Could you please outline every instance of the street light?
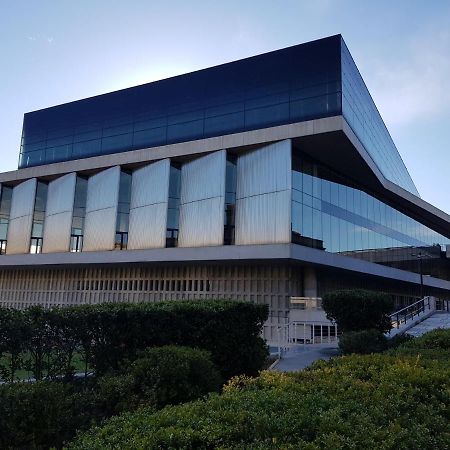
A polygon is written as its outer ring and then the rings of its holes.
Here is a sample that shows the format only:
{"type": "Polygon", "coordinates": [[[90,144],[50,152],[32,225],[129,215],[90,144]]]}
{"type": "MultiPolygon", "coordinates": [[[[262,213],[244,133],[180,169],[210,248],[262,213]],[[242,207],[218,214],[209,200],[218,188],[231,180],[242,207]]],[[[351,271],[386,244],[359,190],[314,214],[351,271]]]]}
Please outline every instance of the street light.
{"type": "Polygon", "coordinates": [[[423,275],[423,265],[422,260],[424,256],[427,256],[425,254],[420,251],[418,252],[420,253],[414,254],[414,253],[410,256],[417,257],[419,261],[420,282],[421,287],[420,292],[420,296],[422,300],[424,298],[424,294],[423,275]]]}

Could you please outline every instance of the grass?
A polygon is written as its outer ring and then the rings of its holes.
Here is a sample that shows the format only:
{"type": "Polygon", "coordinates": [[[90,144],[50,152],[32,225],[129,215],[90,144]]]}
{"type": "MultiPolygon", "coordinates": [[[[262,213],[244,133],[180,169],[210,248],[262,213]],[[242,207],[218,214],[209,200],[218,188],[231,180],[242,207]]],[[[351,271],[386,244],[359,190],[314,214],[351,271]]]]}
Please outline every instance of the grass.
{"type": "MultiPolygon", "coordinates": [[[[14,379],[19,381],[24,380],[29,380],[33,378],[33,372],[24,368],[27,364],[25,363],[30,360],[30,353],[25,353],[22,357],[23,362],[21,365],[22,367],[16,371],[14,379]]],[[[75,352],[72,361],[71,365],[73,366],[75,373],[85,373],[85,362],[83,361],[81,353],[75,352]]],[[[10,362],[10,358],[8,354],[5,354],[0,360],[0,367],[9,367],[10,362]]],[[[44,371],[44,378],[48,375],[48,371],[44,371]]],[[[88,364],[88,372],[91,371],[91,367],[88,364]]],[[[0,380],[2,380],[1,373],[0,374],[0,380]]]]}

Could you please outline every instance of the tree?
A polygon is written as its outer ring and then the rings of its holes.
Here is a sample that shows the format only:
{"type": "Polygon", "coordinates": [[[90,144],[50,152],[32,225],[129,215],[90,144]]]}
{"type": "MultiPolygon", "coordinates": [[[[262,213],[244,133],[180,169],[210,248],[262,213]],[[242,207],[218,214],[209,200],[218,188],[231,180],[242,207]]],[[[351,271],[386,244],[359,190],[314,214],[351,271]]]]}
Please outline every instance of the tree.
{"type": "Polygon", "coordinates": [[[384,332],[389,331],[392,327],[389,315],[392,311],[394,304],[391,297],[383,293],[357,289],[353,290],[339,290],[327,293],[323,297],[322,306],[329,320],[336,322],[341,332],[375,329],[384,332]]]}

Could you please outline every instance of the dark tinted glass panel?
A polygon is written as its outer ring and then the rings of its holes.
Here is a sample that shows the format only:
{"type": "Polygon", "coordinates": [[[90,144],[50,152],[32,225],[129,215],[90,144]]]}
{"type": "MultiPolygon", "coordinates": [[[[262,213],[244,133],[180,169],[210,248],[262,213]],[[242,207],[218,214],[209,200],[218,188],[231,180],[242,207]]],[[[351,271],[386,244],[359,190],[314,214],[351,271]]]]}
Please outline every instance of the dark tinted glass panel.
{"type": "Polygon", "coordinates": [[[294,154],[292,180],[292,241],[295,243],[395,267],[411,271],[418,271],[416,255],[421,252],[427,262],[427,273],[439,278],[450,279],[447,261],[444,256],[444,245],[449,244],[450,240],[424,225],[400,212],[369,193],[363,191],[357,185],[353,185],[345,178],[301,154],[294,154]]]}
{"type": "Polygon", "coordinates": [[[180,193],[181,187],[181,172],[180,168],[174,165],[171,165],[170,170],[169,188],[168,211],[167,221],[166,242],[166,247],[176,247],[178,242],[179,218],[180,193]]]}
{"type": "Polygon", "coordinates": [[[341,104],[340,35],[324,39],[169,79],[26,114],[24,118],[21,153],[18,167],[26,167],[64,160],[68,160],[202,138],[340,114],[341,104]]]}
{"type": "Polygon", "coordinates": [[[30,253],[40,253],[42,248],[43,229],[44,223],[45,213],[47,198],[48,184],[39,180],[37,183],[35,201],[33,217],[31,237],[30,253]]]}
{"type": "MultiPolygon", "coordinates": [[[[5,186],[1,186],[0,209],[0,241],[6,241],[7,237],[7,232],[9,220],[11,204],[12,192],[12,188],[5,186]]],[[[2,246],[0,244],[0,255],[2,251],[2,246]]]]}
{"type": "Polygon", "coordinates": [[[417,190],[389,133],[367,88],[344,42],[342,40],[342,113],[364,146],[379,169],[387,179],[395,183],[414,194],[419,195],[417,190]]]}

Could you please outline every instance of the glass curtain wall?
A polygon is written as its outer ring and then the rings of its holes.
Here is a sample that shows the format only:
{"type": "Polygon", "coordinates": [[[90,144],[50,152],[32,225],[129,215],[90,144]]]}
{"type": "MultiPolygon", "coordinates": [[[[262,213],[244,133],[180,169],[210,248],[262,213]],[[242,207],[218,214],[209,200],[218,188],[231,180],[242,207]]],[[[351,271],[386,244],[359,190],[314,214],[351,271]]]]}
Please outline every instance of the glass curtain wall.
{"type": "Polygon", "coordinates": [[[294,154],[293,159],[292,182],[292,242],[299,244],[363,259],[374,262],[403,268],[418,272],[418,265],[416,256],[419,252],[431,259],[439,260],[444,244],[449,244],[450,240],[371,195],[329,169],[301,154],[294,154]]]}
{"type": "Polygon", "coordinates": [[[21,151],[19,163],[20,168],[61,161],[199,139],[294,122],[337,115],[341,113],[340,35],[327,38],[176,77],[26,114],[24,118],[21,151]]]}
{"type": "Polygon", "coordinates": [[[121,170],[120,176],[119,195],[117,215],[116,226],[116,231],[115,250],[123,250],[127,248],[128,239],[129,219],[131,195],[131,187],[132,177],[130,173],[121,170]]]}
{"type": "Polygon", "coordinates": [[[42,181],[38,181],[37,184],[34,210],[33,217],[31,238],[30,245],[30,253],[41,253],[42,249],[43,235],[43,230],[47,197],[48,188],[48,184],[42,181]]]}
{"type": "Polygon", "coordinates": [[[0,255],[6,253],[7,237],[7,231],[8,227],[11,204],[12,192],[12,187],[3,186],[1,187],[0,208],[0,255]]]}
{"type": "Polygon", "coordinates": [[[178,244],[179,220],[180,195],[181,189],[181,167],[175,163],[171,163],[170,170],[169,187],[167,220],[166,241],[166,247],[176,247],[178,244]]]}
{"type": "Polygon", "coordinates": [[[225,188],[225,207],[224,240],[224,245],[231,245],[235,243],[235,218],[236,196],[236,189],[237,177],[236,173],[237,169],[236,165],[237,159],[234,155],[227,154],[225,188]]]}
{"type": "Polygon", "coordinates": [[[87,187],[88,180],[77,175],[76,182],[72,220],[70,248],[70,252],[78,252],[82,251],[84,228],[84,223],[86,211],[87,187]]]}

